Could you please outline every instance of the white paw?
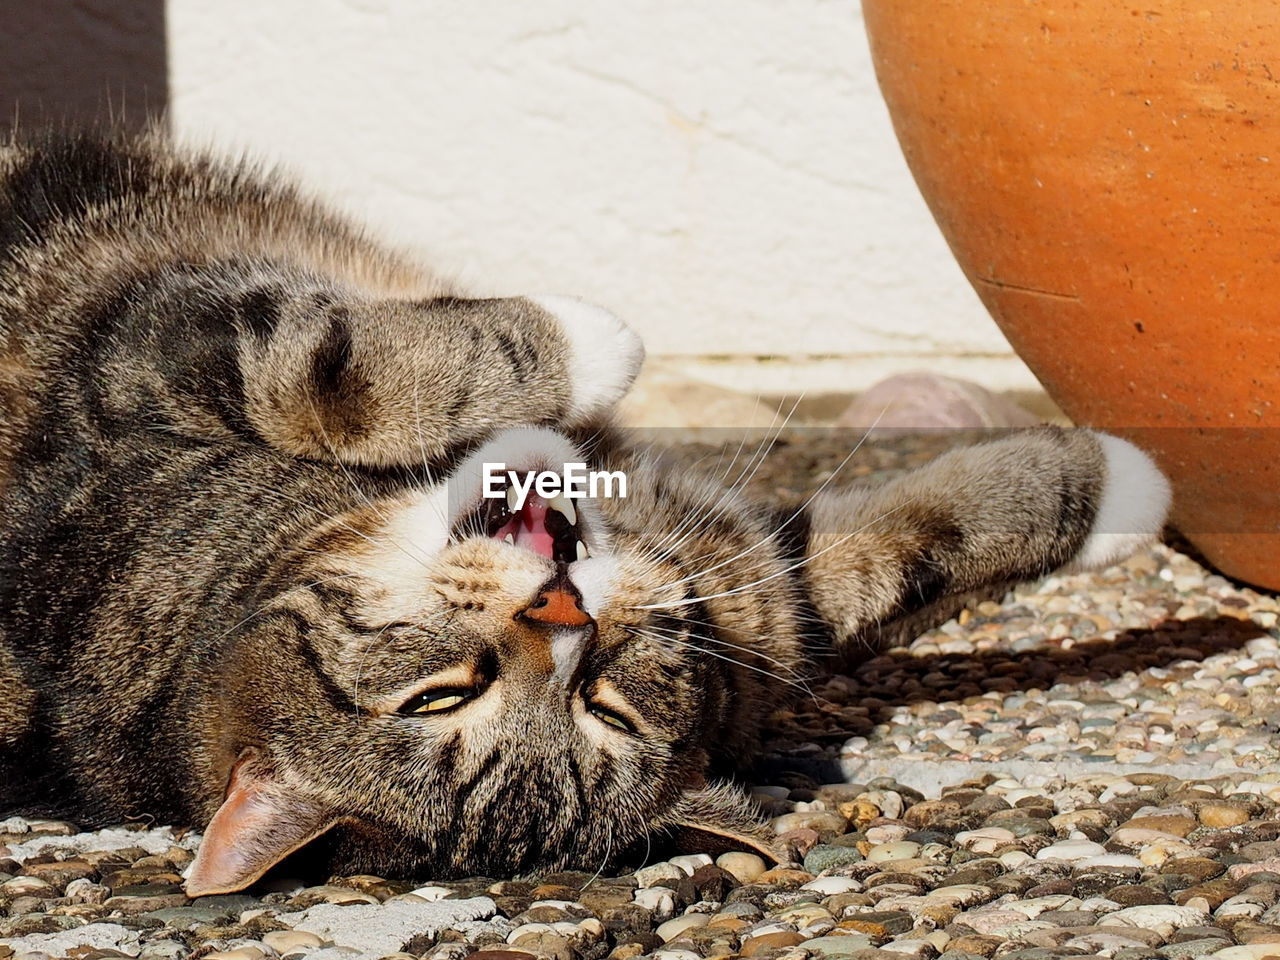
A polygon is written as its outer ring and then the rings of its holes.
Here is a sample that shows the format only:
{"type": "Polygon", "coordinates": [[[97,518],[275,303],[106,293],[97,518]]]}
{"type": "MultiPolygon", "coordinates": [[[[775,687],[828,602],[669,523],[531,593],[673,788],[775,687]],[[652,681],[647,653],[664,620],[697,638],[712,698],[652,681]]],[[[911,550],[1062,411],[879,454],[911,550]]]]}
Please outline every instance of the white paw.
{"type": "Polygon", "coordinates": [[[557,318],[564,331],[569,350],[568,366],[571,391],[571,402],[568,419],[573,422],[581,421],[607,410],[624,395],[639,372],[644,358],[644,348],[639,336],[610,312],[568,296],[538,296],[529,299],[557,318]]]}
{"type": "Polygon", "coordinates": [[[1074,571],[1104,568],[1122,560],[1155,540],[1160,534],[1171,505],[1171,489],[1169,483],[1149,455],[1127,441],[1102,433],[1096,433],[1106,459],[1106,473],[1101,502],[1090,534],[1081,550],[1067,568],[1074,571]]]}

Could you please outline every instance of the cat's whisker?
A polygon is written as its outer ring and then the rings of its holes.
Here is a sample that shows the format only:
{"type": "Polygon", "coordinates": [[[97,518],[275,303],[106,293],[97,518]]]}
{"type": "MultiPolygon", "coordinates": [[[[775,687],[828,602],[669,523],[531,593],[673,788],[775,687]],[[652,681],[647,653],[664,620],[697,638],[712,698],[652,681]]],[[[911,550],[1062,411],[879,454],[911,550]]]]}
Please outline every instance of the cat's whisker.
{"type": "Polygon", "coordinates": [[[735,658],[684,640],[639,631],[638,635],[643,636],[660,645],[672,645],[698,653],[762,675],[801,691],[811,700],[815,696],[806,681],[790,679],[763,668],[746,663],[735,658]]]}
{"type": "MultiPolygon", "coordinates": [[[[354,493],[385,523],[389,521],[389,517],[384,510],[374,503],[356,481],[352,473],[338,455],[327,434],[309,393],[306,397],[308,406],[332,459],[339,467],[354,493]]],[[[387,538],[389,542],[407,556],[413,555],[393,538],[387,538]]],[[[414,558],[421,566],[428,567],[427,562],[421,558],[414,558]]],[[[418,427],[420,443],[422,442],[421,421],[419,417],[418,427]]],[[[436,511],[443,524],[447,527],[447,519],[436,511]]],[[[417,380],[414,388],[418,386],[417,380]]]]}
{"type": "Polygon", "coordinates": [[[649,638],[660,645],[665,644],[673,644],[723,661],[742,668],[754,671],[800,690],[812,697],[812,692],[806,683],[785,677],[766,669],[743,662],[732,657],[703,647],[692,642],[651,632],[643,628],[627,627],[628,632],[649,638]]]}
{"type": "Polygon", "coordinates": [[[415,427],[422,467],[426,470],[426,478],[430,480],[430,475],[421,415],[420,402],[420,371],[415,368],[413,390],[413,404],[415,419],[415,427]]]}
{"type": "MultiPolygon", "coordinates": [[[[701,635],[697,639],[708,641],[767,661],[789,672],[798,677],[803,675],[796,668],[779,659],[770,656],[756,649],[727,641],[717,637],[701,635]]],[[[650,624],[643,629],[655,630],[678,638],[682,638],[687,635],[685,632],[672,630],[658,625],[650,624]]],[[[773,637],[762,635],[758,638],[764,640],[773,640],[773,637]]]]}
{"type": "Polygon", "coordinates": [[[906,500],[890,510],[870,520],[859,529],[846,534],[817,552],[808,555],[795,563],[758,580],[718,593],[694,597],[666,603],[631,606],[627,609],[640,610],[666,609],[686,606],[712,599],[717,599],[738,594],[785,575],[804,566],[833,549],[864,532],[868,527],[914,503],[914,500],[906,500]]]}
{"type": "MultiPolygon", "coordinates": [[[[692,523],[696,527],[708,513],[706,507],[713,497],[718,496],[716,504],[711,507],[712,512],[735,488],[743,473],[748,469],[760,452],[759,447],[730,487],[725,488],[724,483],[737,461],[750,435],[751,429],[748,425],[744,430],[738,446],[724,471],[714,484],[709,484],[707,491],[700,499],[671,530],[666,532],[662,539],[653,545],[656,557],[661,559],[669,555],[674,546],[668,546],[674,539],[682,534],[692,523]]],[[[781,406],[774,413],[770,428],[776,423],[781,406]]],[[[723,450],[719,456],[723,461],[723,450]]]]}
{"type": "Polygon", "coordinates": [[[584,891],[602,875],[608,864],[612,855],[613,844],[614,840],[614,830],[611,822],[606,822],[607,836],[606,851],[598,869],[595,873],[583,886],[580,890],[584,891]]]}
{"type": "Polygon", "coordinates": [[[658,550],[655,558],[661,560],[669,557],[686,541],[714,518],[723,514],[722,504],[726,505],[747,486],[767,460],[768,454],[789,423],[804,395],[800,395],[775,431],[773,427],[781,410],[781,406],[775,411],[774,419],[753,455],[730,487],[722,491],[719,497],[709,510],[698,510],[693,525],[675,542],[658,550]]]}
{"type": "MultiPolygon", "coordinates": [[[[888,409],[886,404],[871,426],[867,428],[858,442],[846,456],[830,473],[820,486],[808,496],[802,504],[773,531],[755,544],[737,555],[708,568],[658,588],[663,589],[678,585],[727,565],[756,550],[776,537],[822,493],[859,450],[874,430],[888,409]]],[[[802,394],[795,405],[803,398],[802,394]]],[[[779,436],[786,423],[779,431],[779,436]]]]}
{"type": "MultiPolygon", "coordinates": [[[[394,621],[389,621],[365,644],[357,664],[356,674],[353,685],[352,701],[356,716],[360,715],[359,692],[359,687],[364,674],[364,667],[369,654],[377,645],[388,629],[393,625],[394,621]]],[[[418,626],[422,628],[429,628],[433,627],[442,620],[451,619],[456,610],[451,610],[446,613],[442,612],[424,620],[418,626]]],[[[394,635],[385,639],[383,646],[389,644],[395,639],[394,635]]]]}
{"type": "Polygon", "coordinates": [[[735,562],[756,550],[782,533],[791,522],[804,513],[817,496],[821,495],[840,472],[857,453],[872,433],[889,408],[887,404],[872,424],[866,430],[858,442],[832,471],[817,489],[813,491],[795,511],[778,525],[776,529],[752,546],[710,567],[670,583],[663,585],[659,590],[668,589],[704,576],[709,573],[735,562]]]}
{"type": "MultiPolygon", "coordinates": [[[[681,532],[692,516],[699,513],[718,491],[722,497],[724,490],[723,484],[736,463],[750,435],[750,426],[743,429],[742,437],[728,464],[716,481],[685,516],[663,540],[654,545],[659,557],[663,556],[662,548],[669,542],[671,537],[681,532]]],[[[718,456],[723,463],[725,450],[721,449],[718,456]]],[[[776,421],[778,411],[775,411],[774,418],[770,426],[776,421]]],[[[707,458],[703,457],[698,462],[698,466],[707,458]]]]}
{"type": "MultiPolygon", "coordinates": [[[[784,682],[791,682],[805,693],[808,698],[816,702],[816,698],[808,684],[814,677],[807,675],[794,667],[749,648],[728,644],[711,637],[699,636],[697,640],[710,640],[740,651],[748,655],[761,658],[774,664],[782,670],[791,675],[792,681],[771,671],[760,669],[764,674],[784,682]]],[[[685,635],[677,636],[667,633],[663,635],[678,643],[685,640],[685,635]]],[[[728,658],[733,662],[749,669],[758,669],[736,658],[728,658]]],[[[715,656],[715,652],[695,645],[694,649],[715,656]]],[[[762,640],[773,639],[768,637],[761,637],[762,640]]]]}
{"type": "MultiPolygon", "coordinates": [[[[722,489],[717,500],[709,509],[691,510],[680,525],[687,527],[678,539],[664,547],[655,551],[654,558],[658,562],[671,558],[680,547],[709,527],[716,519],[725,516],[739,493],[751,480],[759,469],[767,460],[768,453],[777,439],[776,435],[768,441],[768,448],[759,451],[759,459],[754,454],[748,464],[750,471],[741,481],[726,489],[722,489]]],[[[708,556],[702,553],[699,558],[708,556]]]]}
{"type": "MultiPolygon", "coordinates": [[[[364,672],[365,662],[369,653],[379,642],[391,625],[389,621],[371,638],[364,647],[357,665],[356,674],[353,684],[352,697],[353,711],[357,717],[361,714],[359,699],[359,688],[364,672]]],[[[387,638],[386,643],[390,643],[395,637],[387,638]]]]}
{"type": "MultiPolygon", "coordinates": [[[[343,529],[354,534],[372,545],[380,547],[386,544],[393,546],[411,560],[425,569],[431,568],[427,560],[410,552],[394,538],[375,538],[347,523],[338,519],[336,515],[328,515],[325,522],[336,523],[343,529]]],[[[243,480],[234,481],[244,489],[254,490],[282,498],[296,505],[320,513],[319,508],[272,488],[259,486],[243,480]]]]}
{"type": "Polygon", "coordinates": [[[641,862],[643,867],[649,864],[649,859],[652,855],[652,832],[647,829],[647,825],[641,819],[640,826],[645,837],[646,847],[645,853],[641,862]]]}
{"type": "Polygon", "coordinates": [[[781,412],[781,403],[775,410],[771,422],[758,446],[729,488],[723,488],[723,481],[732,469],[750,433],[749,427],[744,430],[743,438],[723,476],[711,489],[721,488],[719,496],[709,510],[703,508],[713,493],[708,494],[699,505],[690,511],[681,525],[687,524],[692,519],[692,526],[675,542],[658,550],[656,558],[661,559],[668,557],[695,532],[715,517],[723,513],[721,505],[730,500],[750,482],[766,460],[769,452],[789,423],[799,403],[798,398],[775,431],[774,427],[781,412]]]}
{"type": "MultiPolygon", "coordinates": [[[[290,495],[277,488],[264,486],[239,478],[235,478],[224,481],[229,487],[272,496],[319,514],[323,512],[320,508],[290,495]]],[[[340,512],[323,516],[322,523],[336,523],[344,529],[363,538],[370,543],[379,546],[386,542],[384,539],[373,537],[340,520],[340,512]]],[[[298,550],[303,548],[291,547],[298,550]]]]}
{"type": "MultiPolygon", "coordinates": [[[[417,436],[422,465],[429,488],[434,489],[436,485],[431,469],[427,454],[422,422],[420,400],[420,372],[415,368],[414,390],[413,394],[417,436]]],[[[432,508],[443,528],[448,529],[449,525],[446,511],[441,508],[432,500],[432,508]]]]}

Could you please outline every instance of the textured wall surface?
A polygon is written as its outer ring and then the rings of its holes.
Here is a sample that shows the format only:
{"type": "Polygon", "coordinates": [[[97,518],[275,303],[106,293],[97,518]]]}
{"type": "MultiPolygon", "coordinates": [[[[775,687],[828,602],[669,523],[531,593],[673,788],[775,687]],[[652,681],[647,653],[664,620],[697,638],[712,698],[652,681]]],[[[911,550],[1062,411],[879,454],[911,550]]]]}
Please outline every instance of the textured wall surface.
{"type": "Polygon", "coordinates": [[[275,0],[169,0],[170,92],[175,129],[193,138],[231,144],[282,161],[348,208],[430,255],[484,293],[557,291],[582,295],[612,308],[639,328],[653,354],[797,357],[807,362],[771,366],[769,386],[856,387],[879,372],[920,366],[978,374],[991,386],[1023,386],[1032,382],[956,268],[905,168],[876,87],[857,4],[840,0],[635,0],[590,4],[575,0],[275,0]]]}

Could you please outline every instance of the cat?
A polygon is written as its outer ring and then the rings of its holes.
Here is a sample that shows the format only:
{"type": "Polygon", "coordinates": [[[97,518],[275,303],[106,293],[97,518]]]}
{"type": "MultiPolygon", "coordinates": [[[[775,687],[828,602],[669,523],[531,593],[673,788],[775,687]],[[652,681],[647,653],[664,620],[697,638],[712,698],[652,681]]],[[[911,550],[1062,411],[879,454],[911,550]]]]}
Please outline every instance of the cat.
{"type": "Polygon", "coordinates": [[[172,146],[163,137],[78,134],[15,141],[0,149],[0,812],[43,813],[93,826],[142,817],[204,830],[185,884],[190,896],[241,890],[300,847],[319,850],[336,873],[510,876],[544,868],[598,867],[659,836],[701,849],[771,849],[731,776],[752,758],[764,719],[813,673],[954,612],[969,592],[1114,562],[1158,535],[1170,500],[1165,478],[1138,448],[1105,434],[1043,427],[949,453],[893,482],[870,488],[828,488],[791,513],[745,499],[740,485],[672,466],[607,423],[642,364],[641,340],[609,312],[566,297],[473,298],[410,259],[387,250],[276,175],[172,146]],[[627,474],[628,496],[573,499],[532,495],[518,510],[481,494],[487,462],[523,472],[577,462],[627,474]]]}

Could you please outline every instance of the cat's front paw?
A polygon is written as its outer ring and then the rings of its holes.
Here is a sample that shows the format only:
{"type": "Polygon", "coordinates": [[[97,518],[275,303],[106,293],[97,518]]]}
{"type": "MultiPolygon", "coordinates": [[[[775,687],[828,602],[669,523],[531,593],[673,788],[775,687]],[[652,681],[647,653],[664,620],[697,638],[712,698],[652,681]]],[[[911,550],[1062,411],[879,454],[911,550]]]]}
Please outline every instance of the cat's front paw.
{"type": "Polygon", "coordinates": [[[568,369],[571,393],[567,420],[572,423],[580,423],[608,410],[625,394],[640,371],[645,353],[641,338],[613,314],[601,308],[568,296],[539,296],[530,299],[557,319],[561,325],[568,350],[568,369]]]}

